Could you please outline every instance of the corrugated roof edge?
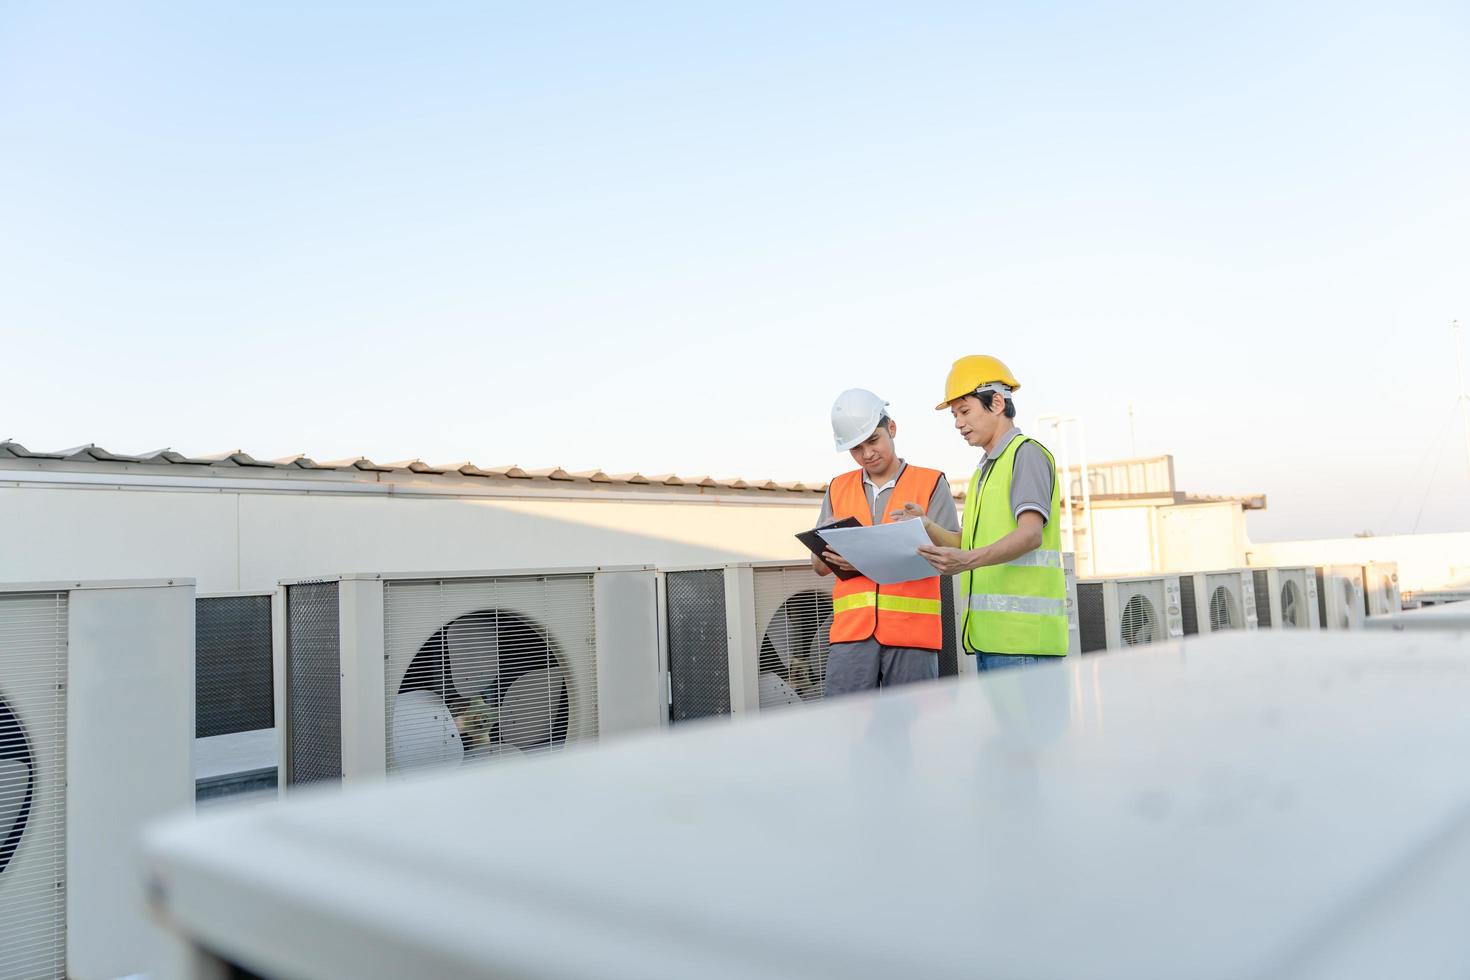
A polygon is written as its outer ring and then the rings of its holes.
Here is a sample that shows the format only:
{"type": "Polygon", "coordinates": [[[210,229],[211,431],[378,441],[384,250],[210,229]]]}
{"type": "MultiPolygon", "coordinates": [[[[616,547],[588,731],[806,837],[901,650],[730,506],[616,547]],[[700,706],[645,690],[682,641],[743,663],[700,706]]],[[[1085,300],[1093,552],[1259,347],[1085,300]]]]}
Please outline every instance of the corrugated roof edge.
{"type": "Polygon", "coordinates": [[[426,476],[493,478],[548,482],[612,485],[682,487],[752,493],[793,492],[817,495],[825,492],[827,483],[781,482],[771,479],[714,478],[707,475],[681,476],[670,472],[647,477],[637,472],[609,474],[600,469],[570,472],[558,466],[525,470],[517,465],[481,467],[469,461],[432,465],[418,458],[380,464],[362,456],[319,463],[302,453],[273,460],[258,459],[239,449],[193,457],[166,448],[136,455],[115,453],[91,444],[53,452],[34,451],[13,440],[0,441],[0,458],[79,463],[128,463],[212,467],[244,467],[280,470],[284,474],[300,470],[333,471],[353,470],[377,473],[398,472],[426,476]]]}

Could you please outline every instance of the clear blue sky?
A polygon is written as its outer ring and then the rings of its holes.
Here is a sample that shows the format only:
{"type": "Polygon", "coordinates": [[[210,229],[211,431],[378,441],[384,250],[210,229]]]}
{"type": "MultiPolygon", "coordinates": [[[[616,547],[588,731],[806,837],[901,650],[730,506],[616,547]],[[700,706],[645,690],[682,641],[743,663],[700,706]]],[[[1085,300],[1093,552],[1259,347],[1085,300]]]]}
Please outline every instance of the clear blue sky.
{"type": "Polygon", "coordinates": [[[1456,397],[1450,319],[1470,320],[1470,12],[1466,3],[1018,4],[77,4],[0,5],[0,433],[41,449],[93,442],[112,448],[405,458],[822,479],[851,464],[831,452],[826,409],[840,388],[870,386],[892,401],[906,456],[965,475],[975,461],[933,406],[954,356],[992,351],[1020,374],[1022,423],[1045,411],[1083,414],[1095,458],[1129,454],[1127,403],[1135,404],[1138,452],[1172,452],[1187,490],[1268,492],[1271,510],[1250,520],[1257,539],[1470,528],[1470,481],[1457,427],[1445,431],[1456,397]]]}

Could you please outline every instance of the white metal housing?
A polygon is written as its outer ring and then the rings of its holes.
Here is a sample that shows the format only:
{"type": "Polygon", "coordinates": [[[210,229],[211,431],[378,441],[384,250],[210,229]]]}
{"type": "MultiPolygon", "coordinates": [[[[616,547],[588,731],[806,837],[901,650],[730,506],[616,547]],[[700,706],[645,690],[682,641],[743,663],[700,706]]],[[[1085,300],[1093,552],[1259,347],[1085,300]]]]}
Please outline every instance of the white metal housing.
{"type": "Polygon", "coordinates": [[[152,956],[151,928],[142,911],[135,877],[136,839],[145,822],[192,805],[194,590],[190,579],[161,581],[0,585],[0,977],[109,978],[143,971],[152,956]]]}
{"type": "MultiPolygon", "coordinates": [[[[147,848],[161,915],[184,942],[265,976],[311,980],[515,977],[528,980],[622,977],[727,980],[744,977],[969,980],[976,977],[1355,980],[1470,975],[1462,923],[1470,871],[1469,662],[1463,637],[1270,632],[1231,632],[1114,656],[1092,657],[932,685],[734,724],[706,726],[529,765],[287,803],[274,811],[161,829],[147,848]],[[490,833],[423,832],[483,814],[490,833]],[[853,931],[879,912],[883,926],[853,931]]],[[[202,954],[162,980],[202,980],[219,961],[202,954]]]]}
{"type": "Polygon", "coordinates": [[[1264,628],[1289,629],[1321,629],[1316,570],[1311,566],[1252,568],[1259,627],[1264,628]]]}
{"type": "Polygon", "coordinates": [[[1334,630],[1360,629],[1363,625],[1365,616],[1365,604],[1363,584],[1363,567],[1355,565],[1330,565],[1316,567],[1320,619],[1323,629],[1334,630]]]}
{"type": "Polygon", "coordinates": [[[651,569],[606,567],[446,573],[348,575],[283,583],[286,650],[276,683],[283,711],[282,768],[287,784],[379,778],[385,774],[558,748],[566,744],[659,725],[662,717],[654,574],[651,569]]]}
{"type": "Polygon", "coordinates": [[[1368,617],[1393,615],[1402,611],[1403,607],[1398,578],[1398,565],[1392,562],[1376,562],[1363,565],[1363,576],[1365,611],[1368,617]]]}
{"type": "Polygon", "coordinates": [[[1101,650],[1118,650],[1176,639],[1184,634],[1178,576],[1167,575],[1110,579],[1083,580],[1076,584],[1079,628],[1079,653],[1089,653],[1101,650]]]}

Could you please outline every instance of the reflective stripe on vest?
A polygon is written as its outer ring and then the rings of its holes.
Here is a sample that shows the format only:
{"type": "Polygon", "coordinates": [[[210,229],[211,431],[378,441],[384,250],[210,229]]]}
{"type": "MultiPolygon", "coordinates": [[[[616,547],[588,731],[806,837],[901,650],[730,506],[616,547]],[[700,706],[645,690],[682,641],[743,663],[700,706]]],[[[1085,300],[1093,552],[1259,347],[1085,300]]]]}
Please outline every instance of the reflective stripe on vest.
{"type": "Polygon", "coordinates": [[[1013,567],[1035,567],[1062,568],[1062,555],[1060,551],[1050,550],[1042,547],[1010,561],[1004,564],[1013,567]]]}
{"type": "MultiPolygon", "coordinates": [[[[1059,656],[1067,653],[1066,586],[1060,546],[1060,488],[1052,455],[1041,446],[1052,466],[1053,484],[1050,517],[1043,526],[1041,547],[1009,562],[965,572],[962,576],[965,618],[962,634],[967,652],[1059,656]]],[[[982,485],[978,468],[971,480],[962,523],[962,547],[968,549],[993,543],[1016,529],[1018,523],[1010,502],[1016,452],[1031,439],[1018,434],[987,472],[982,485]]]]}
{"type": "Polygon", "coordinates": [[[893,610],[903,612],[939,615],[941,611],[941,600],[888,594],[887,592],[859,592],[834,599],[833,606],[834,615],[847,610],[868,607],[875,607],[879,610],[893,610]]]}
{"type": "Polygon", "coordinates": [[[969,597],[968,608],[980,612],[1013,612],[1039,616],[1065,615],[1065,600],[1028,596],[992,595],[973,595],[969,597]]]}
{"type": "MultiPolygon", "coordinates": [[[[939,650],[942,646],[942,608],[939,576],[909,582],[880,586],[862,575],[845,580],[838,579],[833,585],[833,619],[829,634],[830,642],[855,642],[874,637],[884,646],[939,650]]],[[[925,511],[942,474],[936,470],[906,465],[890,494],[881,523],[890,522],[886,512],[900,510],[910,501],[925,511]]],[[[872,526],[872,509],[862,482],[862,470],[842,474],[832,482],[830,490],[833,520],[853,517],[865,526],[872,526]]]]}

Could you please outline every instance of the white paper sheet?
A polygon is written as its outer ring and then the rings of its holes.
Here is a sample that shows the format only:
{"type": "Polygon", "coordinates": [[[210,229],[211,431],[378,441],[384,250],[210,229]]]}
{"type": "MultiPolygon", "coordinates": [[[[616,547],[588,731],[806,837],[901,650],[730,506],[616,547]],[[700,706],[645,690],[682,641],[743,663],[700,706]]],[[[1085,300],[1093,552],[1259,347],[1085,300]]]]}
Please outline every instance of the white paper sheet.
{"type": "Polygon", "coordinates": [[[835,551],[866,576],[879,584],[892,584],[935,576],[939,573],[917,551],[918,546],[931,543],[921,520],[914,519],[866,527],[842,528],[817,531],[823,540],[835,551]]]}

